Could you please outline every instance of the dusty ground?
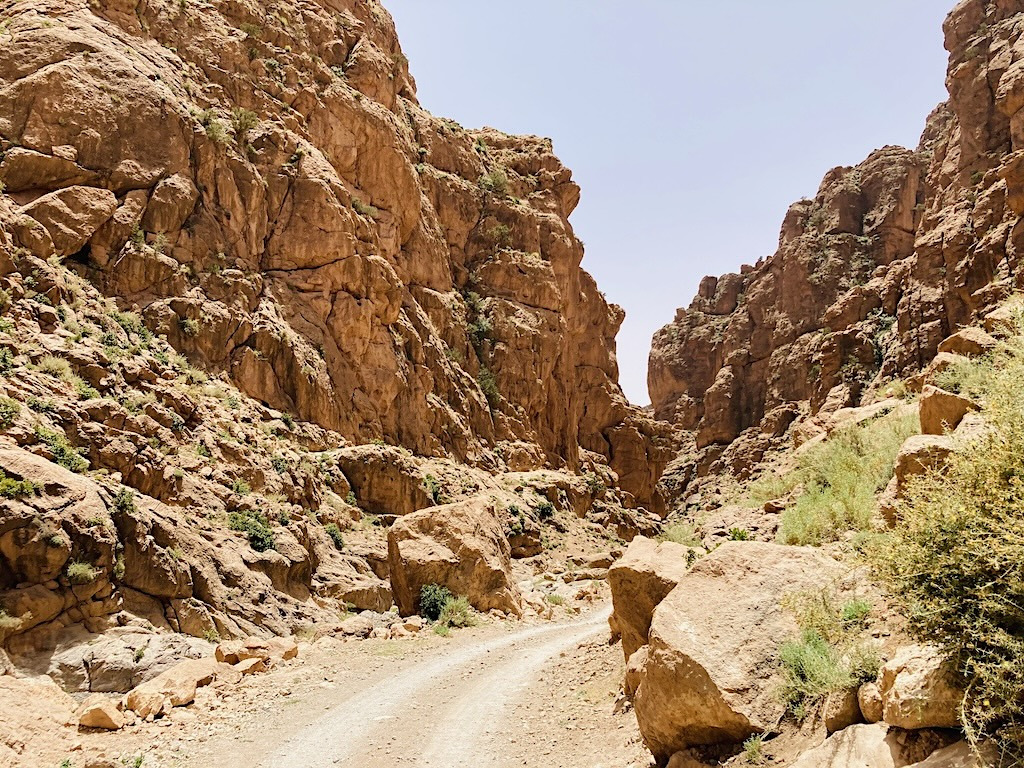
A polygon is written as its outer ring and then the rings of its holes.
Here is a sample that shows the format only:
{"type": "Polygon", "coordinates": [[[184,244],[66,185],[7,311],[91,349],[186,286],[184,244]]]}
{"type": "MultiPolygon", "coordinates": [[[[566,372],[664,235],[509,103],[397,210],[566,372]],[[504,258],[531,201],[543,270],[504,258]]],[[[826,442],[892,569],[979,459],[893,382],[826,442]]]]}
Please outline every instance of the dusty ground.
{"type": "Polygon", "coordinates": [[[142,756],[144,768],[211,766],[218,768],[317,768],[321,766],[377,766],[507,768],[648,768],[650,761],[640,741],[633,713],[615,713],[623,665],[620,647],[608,645],[607,606],[575,618],[533,623],[490,623],[442,638],[428,632],[413,640],[320,641],[304,648],[299,659],[227,690],[201,689],[195,705],[180,709],[160,723],[141,724],[121,734],[83,734],[79,737],[90,752],[103,745],[108,757],[129,760],[142,756]]]}

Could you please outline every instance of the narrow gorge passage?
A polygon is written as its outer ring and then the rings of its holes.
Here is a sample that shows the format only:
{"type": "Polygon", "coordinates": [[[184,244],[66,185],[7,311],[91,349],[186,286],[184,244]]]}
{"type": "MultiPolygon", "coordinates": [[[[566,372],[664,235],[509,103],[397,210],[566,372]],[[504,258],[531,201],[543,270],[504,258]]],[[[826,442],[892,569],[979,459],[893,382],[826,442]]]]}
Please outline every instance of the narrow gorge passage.
{"type": "MultiPolygon", "coordinates": [[[[504,721],[515,706],[539,684],[546,664],[580,643],[607,632],[608,607],[573,622],[525,629],[516,633],[446,652],[388,678],[369,680],[363,689],[353,689],[347,700],[301,730],[261,764],[261,768],[317,768],[329,766],[416,766],[420,768],[493,768],[542,764],[531,760],[544,745],[534,743],[524,730],[514,744],[505,741],[509,724],[504,721]]],[[[580,765],[601,765],[601,754],[590,756],[576,755],[580,765]]]]}

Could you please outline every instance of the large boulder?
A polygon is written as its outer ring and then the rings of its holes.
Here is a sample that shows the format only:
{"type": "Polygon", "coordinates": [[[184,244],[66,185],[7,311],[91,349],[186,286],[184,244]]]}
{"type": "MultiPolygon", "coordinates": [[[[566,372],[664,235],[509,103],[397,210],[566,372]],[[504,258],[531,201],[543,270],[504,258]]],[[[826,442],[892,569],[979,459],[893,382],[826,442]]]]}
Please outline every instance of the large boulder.
{"type": "Polygon", "coordinates": [[[184,661],[167,670],[155,678],[137,687],[127,694],[124,699],[124,707],[133,711],[140,717],[156,716],[169,712],[171,708],[190,704],[195,698],[197,689],[210,684],[220,675],[231,674],[232,667],[213,658],[184,661]]]}
{"type": "Polygon", "coordinates": [[[610,567],[608,577],[614,607],[612,622],[621,636],[624,656],[628,660],[641,646],[646,645],[654,611],[661,602],[686,574],[689,568],[688,547],[670,542],[658,542],[639,536],[631,543],[624,556],[610,567]]]}
{"type": "Polygon", "coordinates": [[[882,667],[879,677],[879,689],[881,694],[884,722],[903,729],[940,728],[954,728],[960,725],[958,711],[965,695],[953,672],[933,647],[915,645],[902,648],[896,656],[882,667]]]}
{"type": "Polygon", "coordinates": [[[473,607],[483,611],[494,609],[508,613],[521,614],[520,593],[512,577],[510,547],[501,524],[498,506],[503,504],[496,495],[482,495],[458,503],[429,508],[403,517],[390,529],[388,537],[390,574],[395,600],[403,616],[417,613],[420,590],[424,585],[437,584],[445,586],[455,594],[466,596],[473,607]]]}
{"type": "Polygon", "coordinates": [[[924,435],[941,435],[956,429],[967,414],[979,409],[977,405],[969,399],[953,393],[943,390],[931,385],[926,385],[923,390],[920,402],[920,410],[921,430],[924,435]]]}
{"type": "Polygon", "coordinates": [[[901,768],[908,765],[909,761],[903,757],[903,750],[898,732],[882,724],[875,725],[854,725],[833,735],[818,747],[802,754],[798,760],[792,764],[792,768],[901,768]]]}
{"type": "Polygon", "coordinates": [[[784,716],[785,707],[778,693],[782,681],[777,660],[779,644],[799,630],[793,616],[780,605],[785,594],[819,588],[842,579],[843,567],[819,550],[756,542],[729,542],[698,561],[655,610],[649,634],[648,656],[634,701],[642,737],[661,765],[674,753],[692,746],[740,742],[751,735],[771,729],[784,716]]]}

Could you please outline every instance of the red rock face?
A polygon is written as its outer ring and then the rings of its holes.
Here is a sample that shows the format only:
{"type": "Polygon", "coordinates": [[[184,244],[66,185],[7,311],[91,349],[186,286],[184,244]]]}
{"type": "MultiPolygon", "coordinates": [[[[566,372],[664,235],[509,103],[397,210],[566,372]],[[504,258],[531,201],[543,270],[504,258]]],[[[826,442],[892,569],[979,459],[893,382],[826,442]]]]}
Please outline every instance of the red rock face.
{"type": "Polygon", "coordinates": [[[623,317],[579,266],[584,252],[568,221],[580,191],[553,153],[550,140],[466,129],[422,110],[390,17],[376,1],[281,2],[271,12],[260,3],[151,3],[141,8],[133,1],[36,0],[16,6],[5,21],[19,44],[0,48],[0,177],[7,188],[6,225],[16,243],[41,257],[68,256],[88,278],[125,307],[138,306],[147,324],[202,368],[226,372],[241,390],[263,402],[363,443],[380,438],[426,456],[447,456],[487,468],[612,466],[626,491],[642,503],[657,505],[655,483],[668,457],[669,430],[629,406],[618,386],[614,338],[623,317]]]}
{"type": "Polygon", "coordinates": [[[698,449],[727,445],[753,426],[776,431],[780,414],[818,413],[856,403],[866,389],[918,371],[932,360],[941,341],[1020,286],[1017,261],[1024,242],[1024,110],[1024,45],[1018,28],[1024,16],[1024,2],[966,1],[956,7],[945,24],[950,100],[930,116],[920,145],[914,152],[890,146],[875,152],[857,167],[833,169],[825,178],[815,198],[792,205],[783,224],[778,252],[755,266],[721,278],[705,278],[695,300],[654,337],[648,378],[656,414],[694,432],[698,449]]]}

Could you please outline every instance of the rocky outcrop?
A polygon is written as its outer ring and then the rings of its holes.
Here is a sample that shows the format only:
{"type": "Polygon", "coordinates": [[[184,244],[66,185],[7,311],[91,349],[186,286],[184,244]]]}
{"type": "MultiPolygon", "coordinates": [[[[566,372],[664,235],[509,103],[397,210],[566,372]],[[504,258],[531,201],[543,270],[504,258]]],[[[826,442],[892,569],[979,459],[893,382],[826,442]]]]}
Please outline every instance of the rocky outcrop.
{"type": "Polygon", "coordinates": [[[612,623],[615,631],[621,636],[622,648],[627,661],[639,649],[647,643],[654,611],[664,598],[679,584],[695,559],[690,548],[670,542],[660,543],[641,537],[632,542],[623,557],[614,563],[607,574],[612,595],[613,605],[612,623]]]}
{"type": "Polygon", "coordinates": [[[780,605],[784,595],[838,582],[844,572],[840,565],[818,550],[755,542],[730,542],[698,561],[655,609],[648,640],[646,659],[633,702],[644,741],[661,765],[675,753],[692,746],[741,742],[753,734],[771,730],[784,714],[785,706],[778,694],[782,682],[776,661],[780,641],[798,632],[794,617],[780,605]]]}
{"type": "Polygon", "coordinates": [[[391,528],[388,535],[389,561],[392,586],[401,615],[408,616],[418,612],[421,587],[433,584],[444,586],[456,595],[465,596],[473,607],[481,611],[496,610],[517,615],[521,613],[520,593],[511,575],[511,550],[499,518],[504,508],[502,501],[492,496],[483,496],[454,504],[431,508],[405,517],[391,528]]]}
{"type": "Polygon", "coordinates": [[[964,697],[964,692],[953,670],[942,659],[936,649],[920,646],[907,646],[882,667],[878,682],[884,722],[903,729],[940,728],[954,728],[960,725],[959,713],[964,697]]]}
{"type": "Polygon", "coordinates": [[[950,99],[929,117],[920,145],[914,151],[890,146],[873,153],[860,165],[830,170],[814,198],[796,203],[786,215],[775,255],[722,278],[706,278],[692,304],[656,334],[650,359],[649,382],[656,415],[694,432],[693,452],[674,482],[686,487],[696,479],[720,471],[747,472],[795,420],[859,403],[863,395],[924,369],[938,354],[981,354],[995,343],[986,333],[960,331],[1021,286],[1018,260],[1022,245],[1024,118],[1022,93],[1024,46],[1016,29],[1023,9],[1020,4],[965,0],[951,13],[945,25],[945,43],[950,55],[947,83],[950,99]],[[743,448],[731,446],[742,435],[743,448]]]}
{"type": "Polygon", "coordinates": [[[489,469],[551,467],[578,471],[599,463],[612,467],[622,488],[636,504],[659,507],[655,481],[670,454],[671,431],[629,406],[618,387],[613,340],[623,317],[579,266],[584,253],[568,222],[580,191],[546,139],[464,129],[421,109],[390,18],[377,2],[284,3],[272,11],[251,5],[95,3],[37,0],[9,12],[4,26],[19,42],[0,53],[0,178],[7,189],[3,214],[14,243],[40,257],[61,256],[123,307],[136,306],[148,327],[202,368],[226,374],[242,391],[270,407],[334,431],[352,442],[385,441],[424,456],[445,457],[489,469]]]}

